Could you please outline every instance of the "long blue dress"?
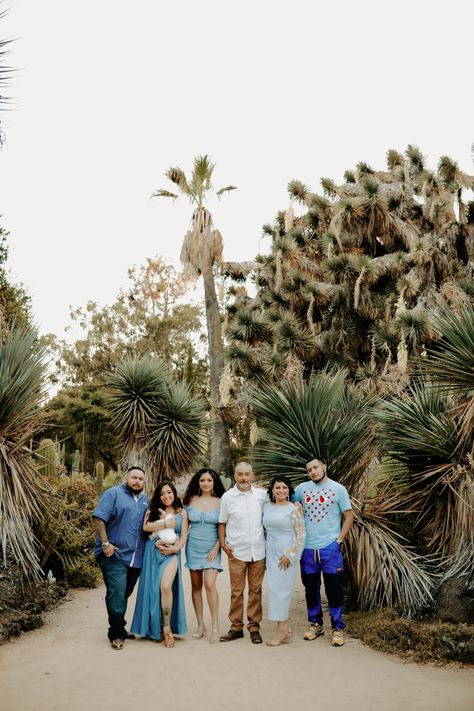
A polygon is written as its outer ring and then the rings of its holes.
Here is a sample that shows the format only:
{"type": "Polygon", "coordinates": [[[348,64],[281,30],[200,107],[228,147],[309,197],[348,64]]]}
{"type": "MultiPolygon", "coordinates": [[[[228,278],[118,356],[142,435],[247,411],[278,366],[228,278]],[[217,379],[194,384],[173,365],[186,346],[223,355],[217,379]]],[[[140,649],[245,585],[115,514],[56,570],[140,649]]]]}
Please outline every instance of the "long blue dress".
{"type": "Polygon", "coordinates": [[[185,566],[192,570],[200,570],[211,568],[222,572],[221,561],[221,551],[219,550],[215,559],[211,563],[207,559],[209,552],[215,545],[218,539],[219,507],[210,511],[202,511],[189,504],[186,508],[188,513],[188,517],[190,526],[186,548],[186,561],[185,566]]]}
{"type": "Polygon", "coordinates": [[[297,566],[304,544],[304,524],[302,515],[291,502],[283,506],[268,502],[263,507],[263,524],[266,531],[266,566],[268,593],[268,619],[272,621],[283,621],[288,619],[290,605],[296,577],[297,566]],[[279,569],[279,559],[283,554],[290,559],[290,566],[285,570],[279,569]]]}
{"type": "MultiPolygon", "coordinates": [[[[173,557],[172,555],[165,556],[156,548],[154,540],[147,540],[145,546],[142,571],[140,575],[136,603],[130,631],[134,634],[156,640],[162,639],[161,578],[164,570],[173,557]]],[[[187,633],[181,565],[181,550],[178,554],[178,569],[172,585],[173,599],[170,621],[172,634],[183,635],[187,633]]],[[[179,536],[182,526],[182,514],[177,514],[175,530],[179,536]]]]}

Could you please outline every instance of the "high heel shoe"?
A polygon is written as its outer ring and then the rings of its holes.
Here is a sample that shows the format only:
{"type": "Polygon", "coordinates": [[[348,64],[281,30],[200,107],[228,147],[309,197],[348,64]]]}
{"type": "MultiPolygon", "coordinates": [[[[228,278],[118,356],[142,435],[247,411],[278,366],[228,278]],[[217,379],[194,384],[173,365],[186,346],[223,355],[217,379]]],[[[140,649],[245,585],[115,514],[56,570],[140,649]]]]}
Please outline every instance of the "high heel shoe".
{"type": "Polygon", "coordinates": [[[204,625],[200,626],[198,624],[198,628],[196,632],[192,635],[192,639],[193,639],[197,640],[202,638],[204,635],[206,631],[206,629],[204,625]]]}
{"type": "Polygon", "coordinates": [[[212,631],[209,641],[211,645],[218,642],[220,638],[219,630],[217,628],[213,628],[212,631]]]}

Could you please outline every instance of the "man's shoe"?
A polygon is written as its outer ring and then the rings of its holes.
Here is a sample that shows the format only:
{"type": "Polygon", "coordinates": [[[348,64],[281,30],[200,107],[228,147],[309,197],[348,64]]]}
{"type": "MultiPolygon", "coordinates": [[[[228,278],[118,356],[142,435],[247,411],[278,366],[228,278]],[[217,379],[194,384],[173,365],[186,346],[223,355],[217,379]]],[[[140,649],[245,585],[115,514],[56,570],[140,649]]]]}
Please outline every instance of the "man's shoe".
{"type": "Polygon", "coordinates": [[[343,630],[339,629],[336,629],[332,630],[332,640],[331,642],[332,646],[343,646],[344,644],[344,637],[343,630]]]}
{"type": "Polygon", "coordinates": [[[223,642],[233,641],[244,637],[244,633],[243,630],[232,630],[232,629],[226,634],[219,637],[220,641],[223,642]]]}
{"type": "Polygon", "coordinates": [[[323,625],[316,623],[311,623],[308,629],[304,634],[303,638],[306,640],[311,641],[315,639],[320,636],[324,635],[324,630],[323,625]]]}
{"type": "Polygon", "coordinates": [[[112,649],[117,650],[122,650],[124,645],[124,641],[123,640],[118,638],[118,639],[111,640],[110,642],[112,649]]]}
{"type": "Polygon", "coordinates": [[[263,640],[258,630],[254,630],[256,631],[250,631],[251,642],[255,644],[261,644],[263,640]]]}

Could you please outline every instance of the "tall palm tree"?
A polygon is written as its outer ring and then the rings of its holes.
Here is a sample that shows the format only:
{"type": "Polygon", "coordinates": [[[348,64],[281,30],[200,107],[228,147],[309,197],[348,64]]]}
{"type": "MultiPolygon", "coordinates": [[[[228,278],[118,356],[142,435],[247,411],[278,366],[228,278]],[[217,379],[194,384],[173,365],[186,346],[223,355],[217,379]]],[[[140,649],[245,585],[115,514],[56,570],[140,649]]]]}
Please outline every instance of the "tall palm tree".
{"type": "MultiPolygon", "coordinates": [[[[230,449],[228,428],[220,413],[221,401],[219,386],[223,371],[223,347],[221,329],[221,321],[214,277],[214,267],[222,263],[223,242],[220,232],[214,228],[211,214],[204,204],[205,198],[212,189],[212,176],[215,166],[206,155],[195,157],[192,173],[188,181],[183,170],[177,167],[169,168],[165,174],[178,189],[178,194],[162,189],[157,190],[151,197],[166,197],[175,200],[180,194],[186,196],[195,207],[191,221],[191,228],[185,235],[181,252],[181,261],[203,279],[209,352],[211,421],[211,466],[218,471],[228,471],[230,467],[230,449]]],[[[229,184],[216,192],[217,197],[237,188],[229,184]]]]}

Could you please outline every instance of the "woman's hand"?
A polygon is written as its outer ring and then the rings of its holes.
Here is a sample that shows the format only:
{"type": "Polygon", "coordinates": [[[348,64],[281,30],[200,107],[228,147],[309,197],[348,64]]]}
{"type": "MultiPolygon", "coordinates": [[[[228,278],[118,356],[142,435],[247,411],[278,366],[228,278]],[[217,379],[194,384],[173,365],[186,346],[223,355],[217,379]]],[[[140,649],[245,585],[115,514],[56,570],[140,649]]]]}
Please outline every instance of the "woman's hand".
{"type": "Polygon", "coordinates": [[[178,553],[179,549],[175,544],[172,545],[163,543],[159,538],[155,544],[158,549],[162,555],[173,555],[178,553]]]}
{"type": "Polygon", "coordinates": [[[286,570],[290,565],[290,560],[284,555],[282,555],[279,559],[279,565],[278,567],[283,570],[286,570]]]}
{"type": "Polygon", "coordinates": [[[219,550],[219,543],[217,543],[209,552],[207,558],[207,562],[211,563],[212,562],[216,559],[217,554],[219,550]]]}
{"type": "Polygon", "coordinates": [[[233,552],[231,547],[226,544],[225,543],[222,547],[222,548],[229,558],[232,558],[233,556],[233,552]]]}

